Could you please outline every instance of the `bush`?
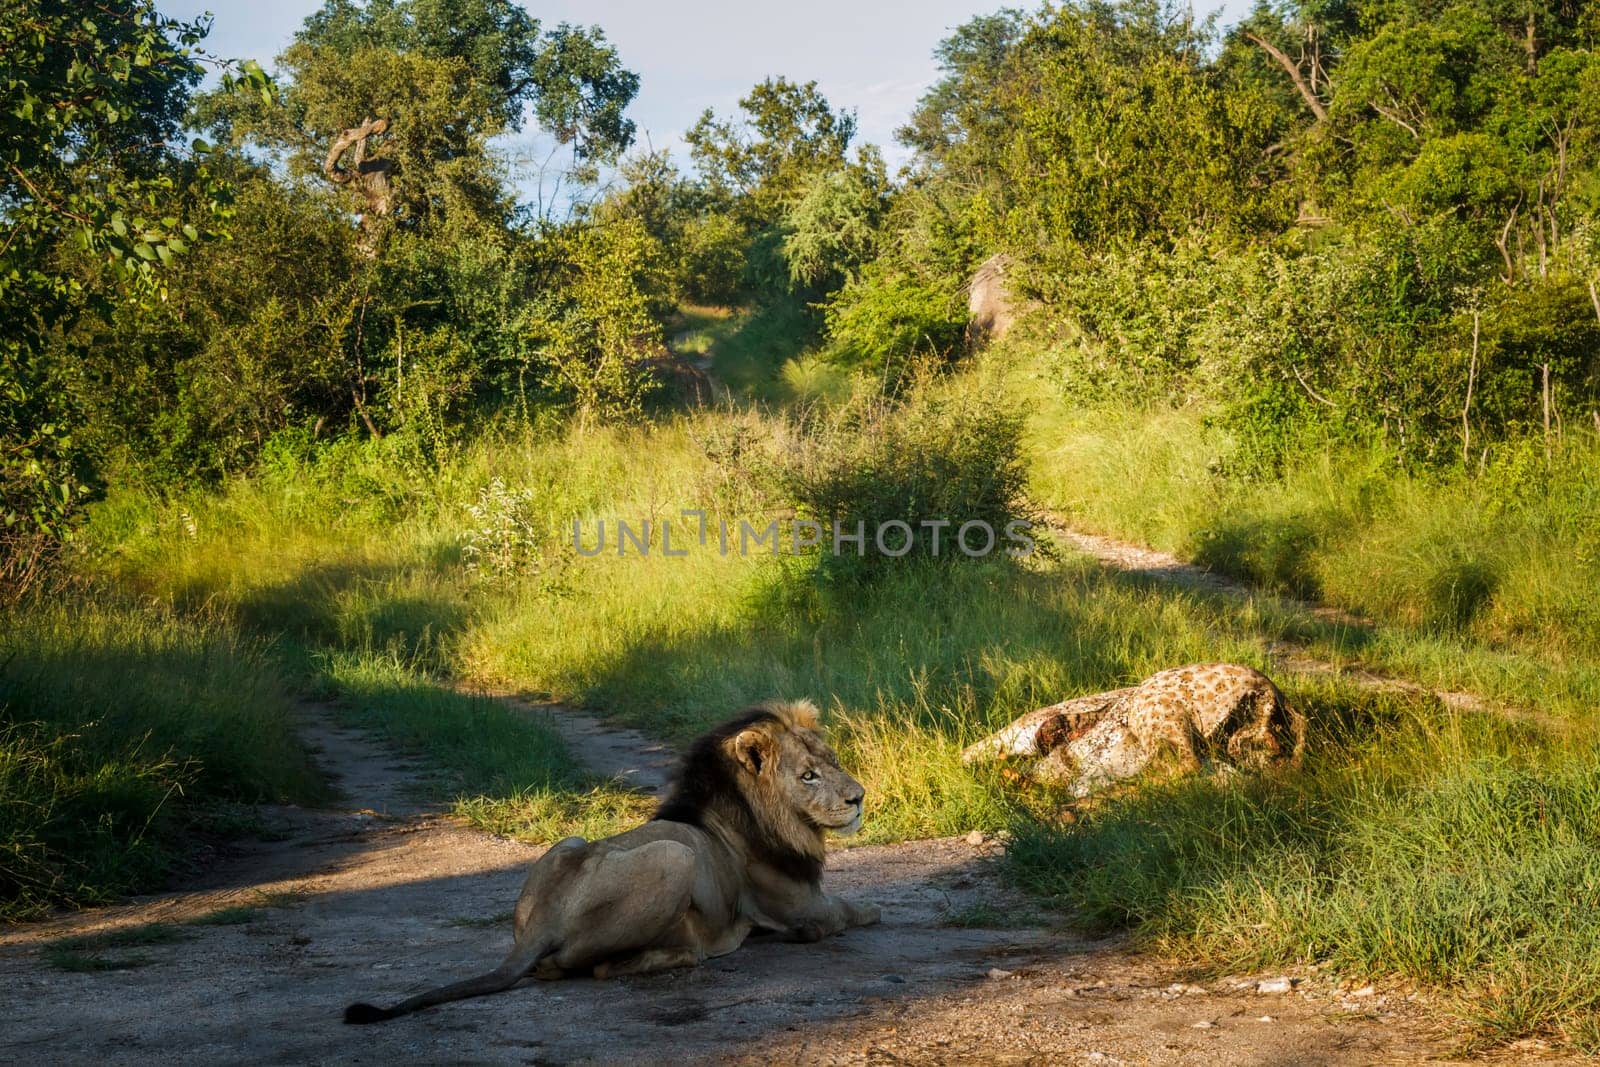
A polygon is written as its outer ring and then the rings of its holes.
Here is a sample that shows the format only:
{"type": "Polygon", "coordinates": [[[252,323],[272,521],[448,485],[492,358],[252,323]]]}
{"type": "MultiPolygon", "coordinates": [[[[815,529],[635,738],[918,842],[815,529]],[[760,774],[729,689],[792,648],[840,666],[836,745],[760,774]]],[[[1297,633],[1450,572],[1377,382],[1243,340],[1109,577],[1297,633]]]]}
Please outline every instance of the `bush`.
{"type": "Polygon", "coordinates": [[[870,579],[903,559],[950,561],[1024,550],[1021,542],[1007,535],[1030,516],[1024,501],[1025,473],[1021,450],[1022,418],[973,385],[922,380],[899,403],[875,396],[853,399],[836,409],[814,413],[775,471],[777,494],[802,518],[822,524],[825,530],[819,573],[829,581],[870,579]],[[859,553],[830,551],[832,523],[851,535],[859,522],[867,541],[859,553]],[[963,543],[958,538],[965,523],[985,523],[995,536],[985,552],[982,528],[973,528],[963,543]]]}
{"type": "Polygon", "coordinates": [[[962,346],[968,317],[958,288],[946,281],[927,281],[900,270],[874,265],[840,289],[825,305],[829,357],[848,366],[872,369],[894,377],[903,372],[915,356],[954,358],[962,346]]]}
{"type": "Polygon", "coordinates": [[[711,214],[686,223],[679,239],[678,287],[685,297],[693,302],[718,306],[732,306],[737,300],[746,265],[745,254],[746,236],[743,229],[732,216],[725,214],[711,214]]]}
{"type": "Polygon", "coordinates": [[[662,350],[662,322],[670,310],[670,272],[664,249],[636,218],[625,218],[600,224],[575,224],[550,236],[543,248],[551,278],[542,298],[526,311],[522,326],[536,362],[544,369],[547,386],[582,410],[612,415],[638,414],[650,383],[640,361],[662,350]]]}
{"type": "Polygon", "coordinates": [[[1223,464],[1240,475],[1275,474],[1308,438],[1385,442],[1404,461],[1441,466],[1462,458],[1462,413],[1471,379],[1470,436],[1474,450],[1543,427],[1542,376],[1549,366],[1554,418],[1594,407],[1600,385],[1600,325],[1578,264],[1556,264],[1547,276],[1522,279],[1515,286],[1475,284],[1471,230],[1444,218],[1399,233],[1348,231],[1305,251],[1270,249],[1242,252],[1187,238],[1170,250],[1152,245],[1108,249],[1031,280],[1072,328],[1052,359],[1063,393],[1088,404],[1207,401],[1235,447],[1223,464]]]}

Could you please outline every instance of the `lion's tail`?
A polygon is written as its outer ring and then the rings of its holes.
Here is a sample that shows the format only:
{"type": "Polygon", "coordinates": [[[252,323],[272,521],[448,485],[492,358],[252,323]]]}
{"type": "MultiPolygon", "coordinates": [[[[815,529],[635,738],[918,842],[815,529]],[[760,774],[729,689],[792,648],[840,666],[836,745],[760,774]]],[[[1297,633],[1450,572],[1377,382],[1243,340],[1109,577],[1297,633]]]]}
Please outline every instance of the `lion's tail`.
{"type": "Polygon", "coordinates": [[[439,987],[409,998],[390,1008],[382,1008],[366,1003],[355,1003],[346,1008],[343,1021],[348,1024],[366,1024],[389,1020],[420,1009],[447,1002],[503,991],[519,982],[553,946],[540,941],[525,946],[518,944],[499,967],[483,975],[439,987]]]}

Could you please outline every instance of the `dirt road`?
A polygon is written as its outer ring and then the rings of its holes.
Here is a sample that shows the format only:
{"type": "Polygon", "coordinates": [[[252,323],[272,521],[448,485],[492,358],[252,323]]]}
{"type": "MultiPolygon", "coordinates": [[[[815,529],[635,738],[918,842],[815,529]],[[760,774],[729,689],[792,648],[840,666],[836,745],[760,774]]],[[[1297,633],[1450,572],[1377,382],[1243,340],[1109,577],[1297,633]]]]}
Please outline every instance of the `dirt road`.
{"type": "MultiPolygon", "coordinates": [[[[1110,537],[1086,533],[1072,528],[1062,516],[1048,512],[1045,517],[1052,532],[1108,570],[1240,602],[1274,601],[1288,609],[1305,613],[1321,622],[1356,630],[1372,629],[1373,622],[1336,607],[1267,592],[1247,582],[1216,573],[1155,549],[1110,537]]],[[[1381,674],[1357,665],[1331,662],[1314,654],[1306,646],[1290,641],[1275,641],[1264,649],[1276,668],[1292,673],[1336,676],[1369,689],[1405,693],[1430,693],[1448,706],[1464,711],[1489,712],[1534,722],[1552,729],[1565,728],[1559,721],[1533,711],[1494,704],[1473,693],[1422,686],[1410,680],[1381,674]]]]}
{"type": "MultiPolygon", "coordinates": [[[[1435,1062],[1452,1047],[1447,1031],[1401,994],[1345,996],[1311,975],[1285,993],[1256,992],[1256,976],[1205,982],[1116,941],[1090,941],[1055,926],[1000,884],[996,842],[956,838],[837,850],[830,859],[829,885],[883,905],[884,923],[813,945],[755,943],[700,968],[616,981],[529,982],[505,994],[446,1006],[369,1028],[344,1026],[339,1013],[353,999],[387,1002],[446,979],[478,973],[497,963],[509,943],[508,910],[538,849],[469,830],[415,802],[419,772],[362,736],[335,726],[324,709],[309,709],[307,727],[348,801],[337,811],[274,810],[282,839],[250,845],[217,867],[202,887],[5,931],[0,938],[0,1056],[11,1062],[54,1063],[707,1063],[1123,1063],[1358,1064],[1435,1062]],[[1001,928],[960,926],[981,917],[1001,928]]],[[[584,721],[566,724],[573,738],[596,728],[584,721]]],[[[659,753],[640,751],[637,766],[660,764],[659,753]]],[[[607,761],[623,758],[609,741],[607,761]]]]}

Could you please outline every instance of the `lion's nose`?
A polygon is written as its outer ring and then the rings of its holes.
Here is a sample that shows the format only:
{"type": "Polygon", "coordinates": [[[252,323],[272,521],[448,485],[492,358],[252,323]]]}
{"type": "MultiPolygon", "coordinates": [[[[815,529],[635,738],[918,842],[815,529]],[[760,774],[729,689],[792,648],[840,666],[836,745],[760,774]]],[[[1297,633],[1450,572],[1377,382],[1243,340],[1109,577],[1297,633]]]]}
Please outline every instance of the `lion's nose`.
{"type": "Polygon", "coordinates": [[[862,806],[864,797],[864,789],[858,788],[854,794],[846,799],[853,806],[859,807],[862,806]]]}

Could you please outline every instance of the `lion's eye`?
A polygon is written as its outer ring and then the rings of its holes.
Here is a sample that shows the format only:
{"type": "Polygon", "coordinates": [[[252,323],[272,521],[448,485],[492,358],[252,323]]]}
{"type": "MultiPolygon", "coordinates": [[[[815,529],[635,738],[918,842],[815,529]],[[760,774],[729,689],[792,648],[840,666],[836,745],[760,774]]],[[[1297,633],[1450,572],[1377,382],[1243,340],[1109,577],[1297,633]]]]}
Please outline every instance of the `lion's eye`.
{"type": "Polygon", "coordinates": [[[801,775],[801,780],[807,782],[813,782],[819,779],[818,774],[813,770],[808,770],[801,775]]]}

